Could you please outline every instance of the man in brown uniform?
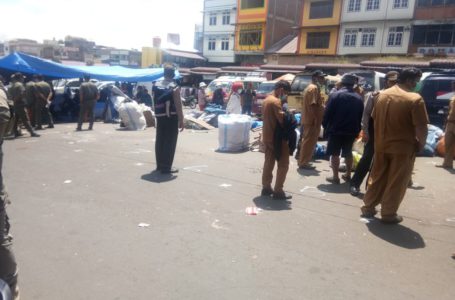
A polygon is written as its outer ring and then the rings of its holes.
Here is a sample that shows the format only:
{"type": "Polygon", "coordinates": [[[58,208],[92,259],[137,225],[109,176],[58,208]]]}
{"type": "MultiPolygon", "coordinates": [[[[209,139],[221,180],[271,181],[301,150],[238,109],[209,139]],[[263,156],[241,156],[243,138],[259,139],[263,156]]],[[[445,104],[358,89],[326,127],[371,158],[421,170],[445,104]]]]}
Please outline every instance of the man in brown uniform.
{"type": "Polygon", "coordinates": [[[20,73],[16,73],[11,78],[13,82],[11,88],[10,86],[9,93],[14,103],[14,109],[15,117],[14,126],[13,130],[14,130],[15,137],[21,136],[20,130],[19,126],[20,126],[19,122],[20,120],[29,132],[32,137],[37,137],[41,136],[35,133],[31,125],[26,111],[26,107],[25,88],[23,84],[24,76],[20,73]]]}
{"type": "Polygon", "coordinates": [[[285,193],[283,189],[284,184],[289,167],[289,147],[287,141],[283,140],[281,143],[281,153],[277,165],[277,172],[275,184],[275,188],[272,190],[273,171],[275,164],[275,141],[274,137],[277,126],[283,126],[284,120],[284,112],[282,106],[282,102],[285,101],[287,95],[291,90],[289,82],[281,80],[275,84],[274,92],[264,100],[263,107],[263,141],[265,149],[265,157],[262,178],[262,187],[261,196],[268,196],[273,195],[273,199],[281,200],[290,199],[292,196],[285,193]]]}
{"type": "Polygon", "coordinates": [[[363,217],[373,217],[376,213],[376,206],[381,203],[381,220],[385,223],[395,224],[401,222],[403,218],[396,213],[404,197],[412,172],[416,153],[423,149],[426,141],[428,118],[424,101],[419,94],[411,92],[416,86],[421,76],[421,71],[415,68],[406,68],[401,71],[398,80],[398,84],[384,91],[378,96],[378,100],[373,110],[375,147],[372,170],[370,174],[371,182],[364,198],[364,205],[361,209],[363,217]]]}
{"type": "Polygon", "coordinates": [[[455,143],[455,97],[453,97],[450,102],[450,108],[446,126],[444,138],[445,144],[445,155],[444,160],[442,165],[438,165],[436,166],[448,169],[453,169],[453,162],[455,143]]]}
{"type": "Polygon", "coordinates": [[[320,86],[324,84],[326,74],[319,70],[312,73],[312,83],[308,85],[303,94],[302,113],[302,121],[303,129],[302,133],[303,137],[300,149],[300,153],[298,163],[300,169],[313,169],[315,168],[310,162],[312,158],[314,151],[320,132],[324,111],[324,100],[321,94],[320,86]]]}
{"type": "Polygon", "coordinates": [[[35,115],[36,129],[39,130],[43,129],[42,126],[42,113],[44,112],[48,120],[48,128],[54,128],[53,119],[49,109],[51,99],[53,95],[52,89],[48,83],[44,81],[42,75],[34,75],[35,86],[35,90],[34,88],[36,100],[35,105],[35,115]]]}
{"type": "Polygon", "coordinates": [[[84,77],[84,83],[82,83],[79,90],[80,94],[80,113],[77,127],[77,131],[82,131],[82,124],[86,115],[88,114],[89,120],[89,130],[92,130],[95,118],[94,114],[94,110],[96,102],[99,98],[99,92],[97,88],[94,84],[90,82],[90,76],[86,75],[84,77]]]}

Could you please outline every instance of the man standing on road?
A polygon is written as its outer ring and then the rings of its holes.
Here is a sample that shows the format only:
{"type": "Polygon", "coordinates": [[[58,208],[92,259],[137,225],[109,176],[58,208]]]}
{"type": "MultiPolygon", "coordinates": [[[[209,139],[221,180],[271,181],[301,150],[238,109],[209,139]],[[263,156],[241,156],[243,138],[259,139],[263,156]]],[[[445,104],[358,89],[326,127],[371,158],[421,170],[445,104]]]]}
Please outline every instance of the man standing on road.
{"type": "Polygon", "coordinates": [[[11,78],[13,82],[9,90],[9,93],[14,103],[14,110],[15,118],[13,131],[14,130],[15,137],[23,135],[20,133],[19,126],[20,126],[19,122],[20,120],[29,132],[32,137],[37,137],[41,136],[35,133],[31,125],[26,111],[26,107],[25,88],[23,84],[24,76],[20,73],[15,73],[11,78]]]}
{"type": "Polygon", "coordinates": [[[325,74],[319,70],[312,73],[312,83],[308,85],[303,94],[302,113],[302,120],[303,130],[301,131],[303,135],[298,162],[299,169],[316,169],[310,162],[313,156],[314,151],[320,132],[324,110],[324,100],[321,94],[321,87],[325,82],[325,74]]]}
{"type": "Polygon", "coordinates": [[[453,169],[453,163],[455,144],[455,96],[450,100],[450,105],[445,132],[444,138],[445,144],[445,156],[442,165],[437,165],[437,167],[448,169],[453,169]]]}
{"type": "Polygon", "coordinates": [[[256,97],[256,93],[253,89],[253,86],[251,82],[247,84],[247,89],[243,90],[241,93],[241,98],[242,114],[244,114],[251,115],[253,102],[254,101],[254,97],[256,97]]]}
{"type": "MultiPolygon", "coordinates": [[[[370,169],[374,153],[374,130],[373,119],[371,118],[371,114],[380,92],[373,92],[369,94],[369,95],[367,100],[365,104],[362,121],[362,125],[363,135],[362,140],[365,144],[364,151],[355,171],[354,175],[351,180],[350,185],[350,192],[353,196],[357,196],[360,192],[360,186],[370,169]]],[[[395,85],[398,79],[398,72],[394,71],[391,71],[386,74],[385,79],[385,90],[395,85]]]]}
{"type": "Polygon", "coordinates": [[[44,112],[48,120],[48,128],[54,128],[53,119],[49,109],[50,103],[53,96],[52,89],[48,83],[44,81],[42,75],[34,75],[35,82],[35,94],[36,100],[35,107],[36,107],[35,111],[35,115],[36,129],[39,130],[43,129],[42,126],[42,113],[44,112]]]}
{"type": "Polygon", "coordinates": [[[404,68],[398,78],[398,84],[380,93],[372,114],[375,128],[375,150],[372,169],[370,174],[371,182],[364,198],[364,205],[361,209],[363,217],[373,217],[376,213],[376,206],[381,203],[381,220],[385,223],[395,224],[401,222],[403,218],[396,213],[404,197],[412,172],[415,156],[424,146],[426,142],[428,117],[423,99],[419,94],[413,92],[422,75],[421,71],[415,68],[404,68]]]}
{"type": "Polygon", "coordinates": [[[180,93],[180,88],[174,80],[175,74],[174,66],[170,65],[164,67],[164,80],[157,84],[153,89],[155,109],[155,114],[157,121],[156,130],[155,153],[157,166],[156,170],[164,174],[177,173],[178,169],[172,167],[177,143],[179,128],[182,132],[184,128],[183,110],[180,93]],[[166,102],[170,103],[169,110],[169,117],[166,112],[166,102]]]}
{"type": "Polygon", "coordinates": [[[353,89],[356,82],[356,77],[350,74],[345,74],[341,80],[342,88],[337,92],[330,95],[324,115],[322,124],[328,136],[328,141],[326,154],[331,156],[330,160],[333,173],[333,176],[326,178],[327,181],[336,184],[340,184],[339,172],[340,158],[340,154],[345,158],[346,166],[346,173],[343,177],[344,180],[349,181],[353,162],[352,147],[354,141],[360,132],[362,116],[364,107],[362,98],[353,89]]]}
{"type": "Polygon", "coordinates": [[[261,196],[268,196],[273,195],[273,199],[281,200],[290,199],[292,196],[285,193],[283,189],[284,184],[289,167],[289,148],[288,143],[285,139],[280,142],[275,140],[277,127],[283,127],[284,123],[284,113],[282,105],[291,89],[289,82],[281,80],[275,84],[273,93],[266,98],[263,103],[263,132],[262,136],[265,149],[265,157],[262,178],[262,187],[261,196]],[[277,171],[275,184],[275,188],[272,189],[273,172],[276,157],[274,153],[280,150],[280,154],[277,165],[277,171]],[[281,144],[281,149],[275,149],[277,144],[281,144]]]}
{"type": "Polygon", "coordinates": [[[96,102],[99,98],[99,92],[96,86],[90,81],[90,76],[85,74],[84,79],[85,83],[82,83],[79,89],[80,105],[80,111],[78,123],[76,131],[81,131],[83,122],[86,115],[88,114],[89,120],[89,126],[88,130],[93,130],[93,125],[95,120],[94,111],[95,106],[96,102]]]}
{"type": "Polygon", "coordinates": [[[3,154],[2,149],[3,139],[9,120],[10,115],[9,112],[9,107],[6,93],[0,88],[0,279],[4,280],[9,286],[14,296],[14,299],[18,299],[19,295],[19,291],[17,283],[18,274],[18,270],[14,254],[12,248],[12,237],[9,233],[10,225],[8,220],[8,216],[6,211],[6,207],[9,201],[5,186],[3,181],[2,172],[3,154]]]}

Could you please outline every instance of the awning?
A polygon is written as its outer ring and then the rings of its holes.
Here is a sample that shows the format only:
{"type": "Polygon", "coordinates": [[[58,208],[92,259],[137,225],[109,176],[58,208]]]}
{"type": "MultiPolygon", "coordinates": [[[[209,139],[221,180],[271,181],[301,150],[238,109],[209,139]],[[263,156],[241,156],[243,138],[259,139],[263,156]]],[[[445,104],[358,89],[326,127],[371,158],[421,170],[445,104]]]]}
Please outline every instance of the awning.
{"type": "Polygon", "coordinates": [[[153,68],[135,69],[118,66],[67,66],[22,53],[16,52],[0,59],[0,68],[9,72],[19,72],[30,75],[35,74],[40,74],[46,77],[55,79],[66,78],[79,78],[89,74],[90,78],[107,81],[145,82],[157,80],[163,77],[163,68],[153,68]]]}

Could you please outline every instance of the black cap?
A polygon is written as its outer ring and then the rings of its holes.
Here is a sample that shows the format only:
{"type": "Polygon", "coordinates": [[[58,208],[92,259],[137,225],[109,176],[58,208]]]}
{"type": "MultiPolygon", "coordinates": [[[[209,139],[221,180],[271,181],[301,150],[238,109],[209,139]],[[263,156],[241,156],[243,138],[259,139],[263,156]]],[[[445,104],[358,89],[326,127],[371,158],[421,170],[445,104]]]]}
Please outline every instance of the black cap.
{"type": "Polygon", "coordinates": [[[357,83],[358,79],[358,77],[354,74],[344,74],[341,80],[341,83],[344,85],[355,85],[357,83]]]}
{"type": "Polygon", "coordinates": [[[328,75],[323,72],[324,71],[319,70],[317,70],[313,72],[312,75],[314,77],[324,77],[328,75]]]}

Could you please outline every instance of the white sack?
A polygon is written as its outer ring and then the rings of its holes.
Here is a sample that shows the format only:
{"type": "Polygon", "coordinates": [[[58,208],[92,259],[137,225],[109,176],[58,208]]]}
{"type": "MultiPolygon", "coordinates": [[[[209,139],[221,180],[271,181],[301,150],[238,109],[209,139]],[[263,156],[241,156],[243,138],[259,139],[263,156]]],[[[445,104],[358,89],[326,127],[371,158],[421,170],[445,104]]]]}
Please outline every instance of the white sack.
{"type": "Polygon", "coordinates": [[[219,115],[218,118],[219,140],[219,147],[218,151],[233,152],[237,152],[246,150],[249,148],[250,136],[250,130],[252,122],[251,117],[247,115],[233,114],[225,115],[219,115]]]}

